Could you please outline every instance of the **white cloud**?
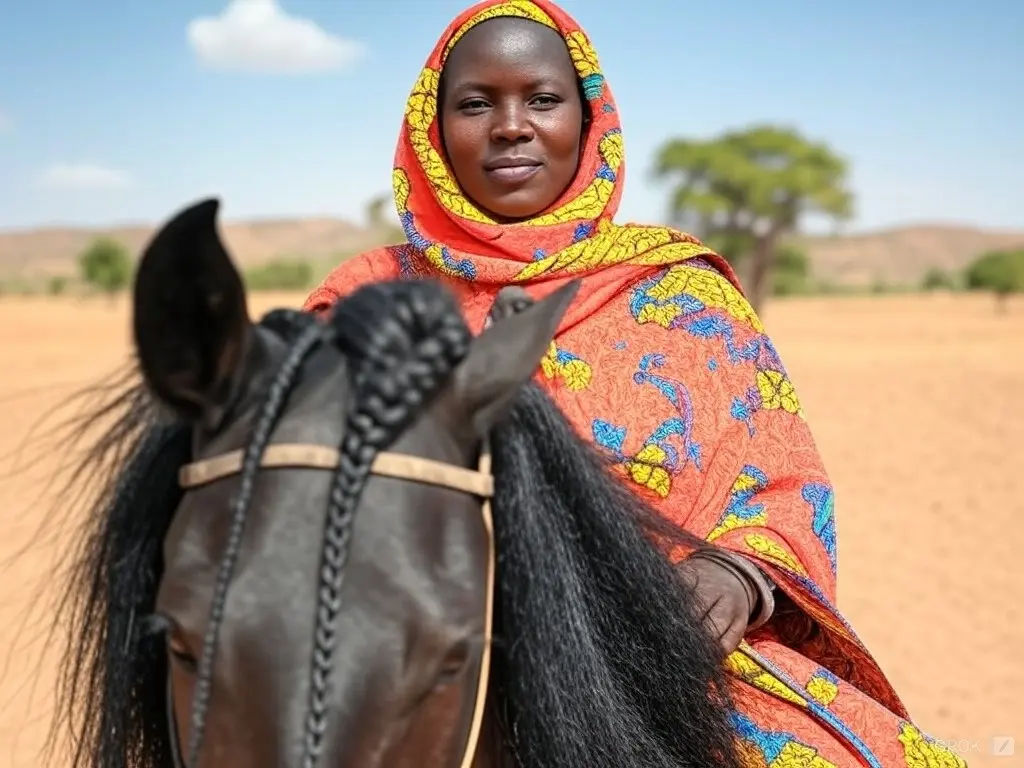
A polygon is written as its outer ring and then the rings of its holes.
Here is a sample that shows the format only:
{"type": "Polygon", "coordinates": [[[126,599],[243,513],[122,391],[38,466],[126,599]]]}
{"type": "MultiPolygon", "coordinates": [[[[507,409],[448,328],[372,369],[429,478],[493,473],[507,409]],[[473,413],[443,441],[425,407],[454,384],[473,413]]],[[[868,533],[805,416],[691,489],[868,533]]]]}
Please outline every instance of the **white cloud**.
{"type": "Polygon", "coordinates": [[[300,74],[341,70],[355,63],[365,52],[362,43],[330,34],[311,20],[287,15],[275,0],[231,0],[225,10],[218,17],[203,17],[192,20],[187,27],[188,41],[200,62],[213,69],[268,73],[300,74]]]}
{"type": "Polygon", "coordinates": [[[122,171],[93,164],[54,164],[44,170],[38,178],[38,185],[52,189],[75,190],[122,190],[134,186],[134,182],[130,175],[122,171]]]}

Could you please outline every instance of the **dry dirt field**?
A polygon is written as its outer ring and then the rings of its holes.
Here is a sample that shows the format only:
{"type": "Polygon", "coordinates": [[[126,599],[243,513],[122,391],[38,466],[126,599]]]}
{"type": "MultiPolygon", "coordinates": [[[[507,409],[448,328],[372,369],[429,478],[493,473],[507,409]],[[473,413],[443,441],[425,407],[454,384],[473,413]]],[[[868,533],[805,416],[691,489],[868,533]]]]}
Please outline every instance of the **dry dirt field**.
{"type": "MultiPolygon", "coordinates": [[[[1008,315],[996,316],[990,299],[940,296],[802,300],[771,305],[765,318],[795,381],[837,488],[840,553],[840,606],[891,677],[918,723],[935,737],[958,741],[971,767],[1024,765],[1024,707],[1018,693],[1024,689],[1024,612],[1021,607],[1024,539],[1024,496],[1013,476],[1024,464],[1024,301],[1013,304],[1008,315]],[[989,755],[992,736],[1015,736],[1023,740],[1017,757],[1000,758],[989,755]]],[[[64,453],[42,433],[25,443],[35,421],[76,388],[95,380],[123,360],[127,351],[127,317],[121,304],[0,298],[0,594],[0,768],[35,766],[45,726],[51,673],[42,649],[47,613],[45,593],[59,548],[35,536],[54,485],[46,480],[64,453]]],[[[300,296],[263,296],[254,312],[275,304],[296,304],[300,296]]]]}
{"type": "MultiPolygon", "coordinates": [[[[1024,248],[1024,232],[936,224],[900,227],[864,233],[799,238],[797,244],[807,253],[815,279],[838,285],[867,287],[878,281],[891,285],[918,285],[930,267],[956,273],[985,251],[1024,248]]],[[[222,222],[221,229],[228,248],[242,267],[253,267],[281,257],[307,259],[320,266],[337,260],[340,254],[351,254],[394,240],[394,232],[377,231],[342,219],[276,219],[222,222]]],[[[153,225],[94,229],[53,227],[28,230],[0,230],[0,282],[11,279],[34,280],[55,275],[70,276],[77,274],[76,259],[97,235],[106,235],[122,243],[131,254],[140,253],[144,243],[153,235],[153,225]]]]}

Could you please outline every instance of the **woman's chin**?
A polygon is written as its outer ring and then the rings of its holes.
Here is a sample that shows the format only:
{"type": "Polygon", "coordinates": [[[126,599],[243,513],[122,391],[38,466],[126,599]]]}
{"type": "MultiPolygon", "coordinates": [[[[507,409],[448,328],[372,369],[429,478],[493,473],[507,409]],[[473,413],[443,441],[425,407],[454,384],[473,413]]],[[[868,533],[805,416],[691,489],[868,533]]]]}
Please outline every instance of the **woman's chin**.
{"type": "Polygon", "coordinates": [[[517,190],[490,201],[490,205],[483,205],[479,206],[501,223],[514,223],[526,221],[543,213],[556,201],[554,200],[538,199],[536,195],[530,194],[528,190],[517,190]]]}

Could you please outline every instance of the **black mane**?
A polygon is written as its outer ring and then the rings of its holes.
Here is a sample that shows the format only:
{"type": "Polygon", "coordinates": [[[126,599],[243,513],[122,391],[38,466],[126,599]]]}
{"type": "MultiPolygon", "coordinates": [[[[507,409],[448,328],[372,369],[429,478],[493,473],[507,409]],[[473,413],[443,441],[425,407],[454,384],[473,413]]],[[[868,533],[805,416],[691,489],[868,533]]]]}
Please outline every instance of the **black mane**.
{"type": "Polygon", "coordinates": [[[65,758],[75,768],[171,768],[165,710],[166,654],[162,638],[146,631],[146,619],[152,613],[162,571],[162,542],[181,498],[177,470],[191,458],[191,431],[184,425],[161,425],[155,408],[141,384],[130,382],[95,414],[71,423],[78,427],[94,426],[105,417],[113,420],[73,474],[71,479],[101,483],[98,495],[91,501],[72,560],[56,617],[67,637],[57,690],[57,712],[48,745],[49,758],[65,758]]]}
{"type": "MultiPolygon", "coordinates": [[[[702,542],[666,525],[610,474],[602,460],[578,437],[552,402],[533,385],[523,389],[509,418],[492,436],[496,479],[495,520],[499,558],[495,703],[511,748],[523,768],[677,768],[714,765],[735,766],[727,690],[718,647],[703,629],[693,594],[678,577],[655,541],[699,546],[702,542]]],[[[164,423],[143,387],[132,379],[128,389],[86,421],[113,421],[73,477],[93,477],[105,485],[88,511],[58,621],[69,634],[61,673],[54,735],[67,737],[72,768],[172,768],[166,724],[166,660],[163,639],[148,627],[162,573],[162,543],[181,498],[176,472],[191,459],[191,429],[182,423],[164,423]]],[[[349,479],[340,471],[326,525],[348,526],[359,480],[367,471],[372,454],[423,405],[464,352],[469,336],[451,296],[432,283],[370,285],[339,304],[322,337],[347,354],[358,393],[352,415],[362,435],[353,448],[349,479]],[[394,397],[405,402],[404,416],[384,406],[394,397]]],[[[301,369],[311,317],[281,311],[265,317],[261,325],[289,341],[290,350],[278,374],[270,379],[264,408],[253,428],[254,440],[270,432],[301,369]]]]}
{"type": "Polygon", "coordinates": [[[679,578],[660,547],[674,542],[698,548],[704,542],[664,522],[609,472],[606,462],[580,439],[546,393],[531,384],[523,388],[510,417],[494,434],[495,522],[499,558],[498,635],[496,682],[507,701],[506,736],[519,765],[529,768],[682,768],[686,766],[738,766],[729,718],[730,704],[719,648],[703,627],[693,591],[679,578]]]}
{"type": "MultiPolygon", "coordinates": [[[[166,642],[150,623],[163,570],[163,542],[182,497],[177,471],[192,459],[192,430],[188,424],[168,420],[132,366],[113,383],[80,393],[74,399],[101,399],[96,409],[68,421],[66,429],[71,437],[98,432],[99,436],[68,477],[64,495],[86,499],[86,508],[65,510],[82,518],[79,538],[72,553],[54,624],[67,638],[58,674],[55,717],[46,747],[48,760],[70,760],[70,768],[173,768],[166,714],[166,642]],[[77,494],[79,484],[96,488],[95,493],[77,494]]],[[[292,342],[312,318],[286,310],[267,313],[260,325],[292,342]]]]}

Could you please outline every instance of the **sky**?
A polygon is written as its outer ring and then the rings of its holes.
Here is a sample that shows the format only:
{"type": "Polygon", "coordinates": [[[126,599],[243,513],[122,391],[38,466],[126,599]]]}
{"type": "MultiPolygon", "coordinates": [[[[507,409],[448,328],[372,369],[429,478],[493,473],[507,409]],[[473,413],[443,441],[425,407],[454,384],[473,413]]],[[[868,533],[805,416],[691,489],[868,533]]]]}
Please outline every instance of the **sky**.
{"type": "MultiPolygon", "coordinates": [[[[89,0],[0,1],[0,228],[157,222],[198,198],[216,195],[227,219],[331,215],[361,221],[367,200],[389,190],[391,163],[406,98],[438,35],[468,0],[89,0]]],[[[1024,3],[1014,0],[870,0],[818,2],[807,0],[732,0],[703,4],[665,0],[562,0],[594,42],[623,119],[627,164],[626,185],[619,220],[664,222],[668,187],[651,179],[650,164],[659,144],[672,137],[702,138],[757,123],[783,124],[830,145],[849,162],[858,210],[846,230],[868,230],[904,224],[943,222],[1024,229],[1024,3]]]]}

